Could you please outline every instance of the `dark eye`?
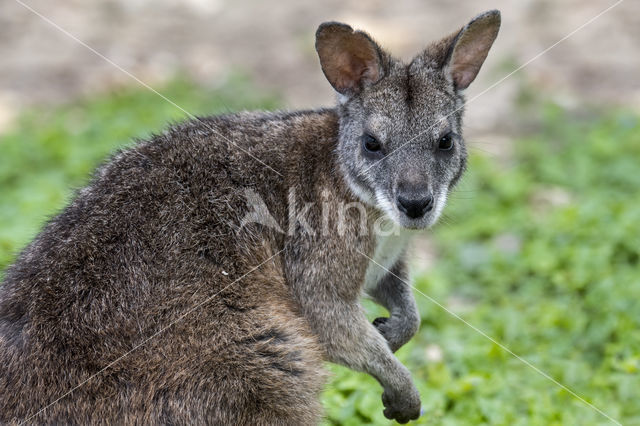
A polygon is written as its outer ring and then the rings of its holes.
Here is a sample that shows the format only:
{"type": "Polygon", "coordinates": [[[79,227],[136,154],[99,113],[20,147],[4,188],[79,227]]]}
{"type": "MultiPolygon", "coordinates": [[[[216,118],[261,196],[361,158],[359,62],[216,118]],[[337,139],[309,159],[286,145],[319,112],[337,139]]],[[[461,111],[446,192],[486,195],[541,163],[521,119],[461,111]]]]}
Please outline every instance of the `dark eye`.
{"type": "Polygon", "coordinates": [[[376,138],[369,134],[365,133],[362,138],[363,147],[366,152],[376,154],[382,154],[382,147],[380,143],[376,138]]]}
{"type": "Polygon", "coordinates": [[[448,151],[452,149],[453,145],[453,138],[451,133],[449,132],[441,137],[439,141],[438,149],[444,151],[448,151]]]}

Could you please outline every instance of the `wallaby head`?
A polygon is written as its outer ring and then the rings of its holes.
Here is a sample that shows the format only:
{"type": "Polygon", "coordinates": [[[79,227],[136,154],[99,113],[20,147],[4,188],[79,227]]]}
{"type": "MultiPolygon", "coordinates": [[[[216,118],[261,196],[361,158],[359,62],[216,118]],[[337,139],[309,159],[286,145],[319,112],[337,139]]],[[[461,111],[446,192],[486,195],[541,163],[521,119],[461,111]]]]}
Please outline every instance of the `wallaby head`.
{"type": "Polygon", "coordinates": [[[448,192],[458,181],[465,168],[467,155],[462,135],[461,123],[464,101],[462,92],[474,80],[496,37],[500,26],[500,13],[494,10],[479,15],[460,30],[429,46],[408,64],[394,58],[378,46],[366,33],[354,30],[348,25],[332,22],[321,24],[316,33],[316,47],[324,74],[339,95],[340,132],[338,149],[339,163],[351,188],[363,201],[380,209],[399,225],[409,228],[423,228],[434,224],[444,208],[448,192]]]}

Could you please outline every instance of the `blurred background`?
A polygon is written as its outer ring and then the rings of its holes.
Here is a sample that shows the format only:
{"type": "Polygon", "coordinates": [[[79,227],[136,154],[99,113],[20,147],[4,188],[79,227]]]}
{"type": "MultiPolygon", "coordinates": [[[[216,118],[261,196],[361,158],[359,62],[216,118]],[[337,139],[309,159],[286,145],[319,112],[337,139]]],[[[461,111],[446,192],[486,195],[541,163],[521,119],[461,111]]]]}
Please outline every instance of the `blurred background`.
{"type": "MultiPolygon", "coordinates": [[[[201,115],[241,109],[297,109],[332,105],[335,96],[321,72],[313,46],[315,28],[325,20],[338,20],[367,31],[396,56],[408,60],[428,43],[458,29],[479,12],[494,8],[502,10],[502,30],[478,78],[469,89],[465,133],[471,154],[470,170],[451,199],[443,222],[417,240],[411,254],[416,287],[447,309],[416,293],[423,320],[419,335],[397,354],[411,370],[421,392],[425,413],[419,424],[591,424],[640,424],[640,61],[640,1],[597,0],[449,1],[442,0],[279,2],[208,0],[59,0],[1,0],[0,9],[0,275],[51,214],[55,214],[89,178],[91,170],[111,152],[187,116],[185,112],[201,115]],[[579,395],[582,401],[455,317],[451,311],[579,395]],[[172,101],[166,101],[142,82],[172,101]]],[[[372,378],[332,365],[333,378],[324,395],[327,424],[384,424],[379,387],[372,378]]],[[[371,318],[381,312],[368,303],[371,318]]]]}

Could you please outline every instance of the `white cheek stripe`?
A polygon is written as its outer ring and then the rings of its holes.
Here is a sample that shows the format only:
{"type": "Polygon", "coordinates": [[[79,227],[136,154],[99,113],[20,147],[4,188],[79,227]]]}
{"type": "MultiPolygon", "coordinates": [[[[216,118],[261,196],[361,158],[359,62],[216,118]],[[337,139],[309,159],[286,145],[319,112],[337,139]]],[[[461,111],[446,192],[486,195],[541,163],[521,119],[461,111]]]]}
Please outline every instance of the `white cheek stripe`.
{"type": "Polygon", "coordinates": [[[400,224],[399,214],[392,204],[382,193],[379,189],[375,189],[375,196],[376,206],[384,212],[391,220],[397,224],[400,224]]]}
{"type": "Polygon", "coordinates": [[[443,210],[446,204],[448,194],[446,188],[439,193],[437,198],[436,201],[436,210],[433,215],[433,220],[431,224],[432,225],[436,223],[442,213],[443,210]]]}

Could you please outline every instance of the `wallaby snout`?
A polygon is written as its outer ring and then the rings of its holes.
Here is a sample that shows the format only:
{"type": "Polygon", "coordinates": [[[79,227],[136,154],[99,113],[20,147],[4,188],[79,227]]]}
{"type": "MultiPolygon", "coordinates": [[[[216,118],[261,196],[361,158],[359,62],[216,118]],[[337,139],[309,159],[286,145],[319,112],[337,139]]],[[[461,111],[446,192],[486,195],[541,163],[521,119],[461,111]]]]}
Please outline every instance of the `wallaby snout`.
{"type": "Polygon", "coordinates": [[[433,193],[429,192],[428,193],[419,195],[414,193],[410,193],[405,196],[400,192],[397,197],[396,203],[400,211],[407,215],[409,218],[416,219],[421,217],[433,209],[434,203],[433,193]]]}

